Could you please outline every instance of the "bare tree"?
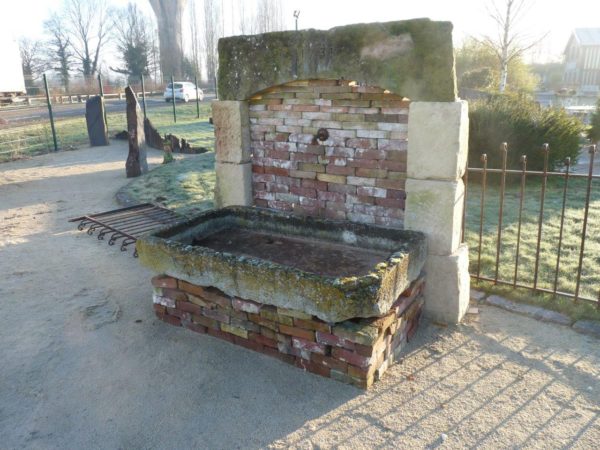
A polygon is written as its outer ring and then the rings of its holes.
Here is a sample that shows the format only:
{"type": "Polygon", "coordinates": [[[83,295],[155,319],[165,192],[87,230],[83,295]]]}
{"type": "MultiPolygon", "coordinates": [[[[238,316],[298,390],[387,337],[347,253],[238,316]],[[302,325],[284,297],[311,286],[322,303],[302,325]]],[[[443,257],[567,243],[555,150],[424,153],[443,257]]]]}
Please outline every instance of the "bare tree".
{"type": "Polygon", "coordinates": [[[42,42],[33,40],[26,38],[21,38],[19,41],[20,57],[21,55],[23,73],[27,87],[33,87],[33,82],[39,78],[43,72],[46,66],[43,56],[43,51],[44,51],[42,42]]]}
{"type": "Polygon", "coordinates": [[[63,21],[61,17],[55,13],[44,23],[44,28],[46,32],[50,37],[46,44],[47,66],[58,73],[62,85],[67,93],[69,91],[70,73],[73,55],[71,51],[71,43],[70,38],[63,25],[63,21]]]}
{"type": "Polygon", "coordinates": [[[509,68],[509,64],[514,60],[523,56],[523,54],[539,43],[546,35],[533,39],[524,34],[519,31],[519,22],[527,12],[527,6],[531,4],[530,0],[503,0],[500,7],[492,0],[489,6],[489,13],[491,17],[497,25],[498,29],[498,36],[485,36],[482,42],[491,49],[493,50],[497,57],[500,65],[500,76],[499,91],[504,92],[507,84],[509,68]]]}
{"type": "Polygon", "coordinates": [[[283,22],[283,9],[281,0],[259,0],[258,3],[255,21],[257,25],[257,29],[258,33],[262,33],[274,31],[280,31],[284,29],[283,22]]]}
{"type": "Polygon", "coordinates": [[[221,12],[215,0],[204,0],[204,40],[206,56],[206,60],[207,76],[209,83],[215,83],[218,64],[218,59],[217,48],[218,40],[222,33],[220,16],[221,12]]]}
{"type": "Polygon", "coordinates": [[[129,3],[124,9],[113,10],[113,31],[121,59],[124,64],[123,68],[110,68],[115,72],[128,75],[130,82],[139,80],[140,75],[149,75],[148,69],[152,42],[152,28],[149,20],[138,8],[135,4],[129,3]]]}
{"type": "Polygon", "coordinates": [[[179,78],[183,72],[183,62],[184,58],[182,40],[183,40],[182,25],[182,19],[187,0],[149,0],[155,14],[157,21],[159,36],[161,67],[164,76],[173,75],[179,78]]]}
{"type": "Polygon", "coordinates": [[[191,62],[195,73],[200,79],[201,67],[201,51],[202,45],[200,33],[198,23],[198,19],[196,7],[196,0],[190,0],[190,12],[189,16],[190,24],[191,52],[191,62]]]}

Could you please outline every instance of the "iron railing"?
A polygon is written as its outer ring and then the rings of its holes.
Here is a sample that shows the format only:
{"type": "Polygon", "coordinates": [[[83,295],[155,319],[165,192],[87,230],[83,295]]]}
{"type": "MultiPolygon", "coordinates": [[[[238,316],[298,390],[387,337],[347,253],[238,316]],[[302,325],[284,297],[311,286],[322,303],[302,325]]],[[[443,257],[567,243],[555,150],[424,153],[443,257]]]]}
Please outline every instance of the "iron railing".
{"type": "MultiPolygon", "coordinates": [[[[570,158],[566,158],[561,171],[549,171],[549,144],[542,145],[543,159],[543,171],[528,170],[526,155],[520,157],[520,169],[507,169],[507,143],[500,146],[501,168],[488,168],[488,154],[481,154],[481,167],[469,167],[464,175],[465,187],[462,241],[467,241],[477,256],[472,259],[470,270],[472,279],[570,298],[576,302],[580,300],[594,302],[600,310],[600,284],[588,283],[584,285],[583,273],[597,272],[596,267],[585,266],[586,240],[590,238],[589,231],[590,207],[595,206],[591,200],[594,180],[600,179],[600,175],[593,173],[596,145],[589,146],[589,166],[586,174],[575,173],[570,158]],[[506,226],[507,176],[512,178],[510,197],[513,203],[511,211],[517,226],[506,226]],[[549,213],[546,209],[549,180],[552,184],[552,200],[554,206],[559,206],[549,213]],[[533,262],[529,251],[529,267],[523,268],[524,249],[531,250],[535,244],[533,262]],[[539,199],[533,196],[533,210],[531,196],[528,207],[526,199],[532,183],[539,192],[539,199]],[[569,262],[568,277],[562,271],[566,258],[569,262]],[[504,240],[508,233],[513,240],[508,246],[504,240]],[[524,224],[528,227],[528,238],[523,238],[524,224]],[[543,275],[539,267],[543,260],[545,269],[543,275]],[[572,223],[566,231],[566,217],[572,223]],[[579,201],[569,210],[574,198],[579,201]],[[569,237],[567,256],[565,241],[569,237]],[[563,288],[568,283],[571,288],[563,288]],[[511,247],[506,252],[505,246],[511,247]]],[[[600,255],[591,255],[592,259],[597,260],[600,255]]],[[[598,236],[595,232],[592,237],[597,240],[598,236]]]]}

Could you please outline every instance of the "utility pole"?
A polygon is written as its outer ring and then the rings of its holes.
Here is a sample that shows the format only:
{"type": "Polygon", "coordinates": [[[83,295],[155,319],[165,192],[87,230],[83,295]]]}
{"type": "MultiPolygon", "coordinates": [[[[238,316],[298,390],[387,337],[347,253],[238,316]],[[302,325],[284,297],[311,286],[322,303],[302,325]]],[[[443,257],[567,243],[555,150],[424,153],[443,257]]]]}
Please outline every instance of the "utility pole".
{"type": "Polygon", "coordinates": [[[295,10],[293,13],[293,15],[295,19],[295,30],[298,31],[298,19],[300,14],[300,10],[295,10]]]}

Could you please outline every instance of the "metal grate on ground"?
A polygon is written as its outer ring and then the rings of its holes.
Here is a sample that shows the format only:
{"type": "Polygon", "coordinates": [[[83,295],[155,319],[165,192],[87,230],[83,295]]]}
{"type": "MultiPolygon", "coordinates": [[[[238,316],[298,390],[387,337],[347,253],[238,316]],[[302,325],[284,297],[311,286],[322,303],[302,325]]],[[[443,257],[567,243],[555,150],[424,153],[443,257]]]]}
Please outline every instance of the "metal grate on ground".
{"type": "MultiPolygon", "coordinates": [[[[97,240],[104,240],[108,237],[108,244],[112,246],[119,242],[121,251],[126,251],[128,246],[135,243],[140,236],[149,233],[165,226],[174,224],[184,218],[170,210],[150,203],[145,203],[115,210],[87,215],[70,219],[69,222],[80,222],[77,228],[81,231],[87,229],[87,234],[92,235],[98,231],[97,240]]],[[[132,256],[137,257],[137,249],[132,256]]]]}

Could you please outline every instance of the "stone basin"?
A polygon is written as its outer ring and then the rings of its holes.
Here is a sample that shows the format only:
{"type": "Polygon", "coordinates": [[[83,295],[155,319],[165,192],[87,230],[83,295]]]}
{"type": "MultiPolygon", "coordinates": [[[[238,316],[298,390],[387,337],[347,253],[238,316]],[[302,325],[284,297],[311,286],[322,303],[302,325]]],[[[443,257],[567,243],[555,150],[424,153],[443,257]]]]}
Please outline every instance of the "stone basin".
{"type": "Polygon", "coordinates": [[[202,213],[190,220],[168,227],[139,239],[136,244],[140,262],[151,270],[201,286],[214,286],[228,295],[307,313],[327,322],[338,322],[354,318],[378,317],[386,314],[397,299],[421,273],[427,254],[426,239],[423,233],[362,224],[299,216],[253,207],[230,207],[202,213]]]}

